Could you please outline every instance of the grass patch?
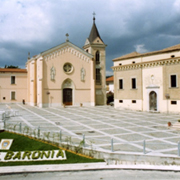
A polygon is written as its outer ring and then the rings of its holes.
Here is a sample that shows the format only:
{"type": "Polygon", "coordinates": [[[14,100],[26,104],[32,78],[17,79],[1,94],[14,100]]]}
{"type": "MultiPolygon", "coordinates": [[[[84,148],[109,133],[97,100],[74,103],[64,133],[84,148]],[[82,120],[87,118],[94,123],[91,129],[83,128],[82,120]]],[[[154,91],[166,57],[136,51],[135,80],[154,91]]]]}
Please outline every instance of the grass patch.
{"type": "MultiPolygon", "coordinates": [[[[46,142],[41,142],[38,140],[34,139],[21,135],[8,132],[1,132],[0,135],[0,140],[3,139],[13,139],[13,142],[11,147],[9,151],[26,151],[45,150],[55,150],[59,149],[57,146],[45,143],[46,142]]],[[[77,155],[77,154],[69,152],[70,151],[65,151],[66,153],[67,160],[57,160],[51,161],[53,160],[47,161],[49,160],[41,161],[37,161],[11,162],[0,162],[0,166],[4,166],[23,165],[31,165],[50,164],[62,164],[77,163],[81,163],[100,162],[104,162],[104,160],[100,159],[94,159],[77,155]]],[[[8,150],[0,150],[0,152],[8,152],[8,150]]]]}

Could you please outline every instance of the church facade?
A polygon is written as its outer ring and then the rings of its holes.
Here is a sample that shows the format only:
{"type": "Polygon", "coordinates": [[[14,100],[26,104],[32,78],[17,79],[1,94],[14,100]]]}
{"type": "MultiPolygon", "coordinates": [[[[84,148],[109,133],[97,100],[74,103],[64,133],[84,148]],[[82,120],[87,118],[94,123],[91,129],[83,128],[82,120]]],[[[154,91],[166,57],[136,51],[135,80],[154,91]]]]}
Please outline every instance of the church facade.
{"type": "MultiPolygon", "coordinates": [[[[54,106],[73,105],[71,106],[82,105],[86,106],[105,105],[106,103],[106,91],[105,72],[106,68],[105,64],[106,58],[105,50],[106,46],[100,36],[97,28],[95,22],[95,18],[94,16],[92,28],[89,36],[85,42],[85,44],[82,49],[70,42],[68,38],[68,33],[67,36],[66,42],[40,53],[32,58],[28,57],[28,60],[26,64],[26,70],[24,70],[24,75],[26,76],[25,81],[23,85],[26,90],[25,94],[23,94],[18,90],[14,91],[13,98],[7,94],[1,93],[1,102],[5,103],[20,102],[23,100],[27,103],[33,106],[44,107],[54,106]]],[[[18,81],[19,76],[18,72],[14,75],[17,83],[14,85],[17,87],[21,85],[21,80],[18,81]]],[[[8,74],[6,73],[7,78],[11,79],[12,73],[14,73],[13,70],[8,74]]],[[[0,73],[0,78],[3,82],[3,77],[0,73]]],[[[6,87],[2,85],[4,89],[8,89],[6,87]]]]}
{"type": "Polygon", "coordinates": [[[155,112],[172,113],[180,113],[180,50],[180,45],[176,45],[171,47],[161,50],[142,54],[135,52],[119,57],[113,60],[114,64],[112,68],[114,72],[114,97],[115,101],[114,104],[115,108],[122,108],[141,111],[155,112]]]}

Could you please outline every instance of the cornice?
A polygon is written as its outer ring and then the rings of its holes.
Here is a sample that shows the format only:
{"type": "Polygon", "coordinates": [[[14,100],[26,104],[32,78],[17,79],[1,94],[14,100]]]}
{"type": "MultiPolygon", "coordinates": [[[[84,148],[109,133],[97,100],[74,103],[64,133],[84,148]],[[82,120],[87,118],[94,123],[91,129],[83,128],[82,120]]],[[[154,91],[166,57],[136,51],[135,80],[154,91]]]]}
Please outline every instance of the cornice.
{"type": "Polygon", "coordinates": [[[147,68],[160,66],[169,65],[180,64],[180,58],[172,58],[174,59],[170,58],[172,59],[167,59],[155,61],[142,62],[142,63],[129,64],[120,66],[113,66],[112,69],[114,71],[132,70],[135,69],[147,68]]]}
{"type": "Polygon", "coordinates": [[[95,48],[106,48],[108,46],[105,44],[94,43],[90,43],[85,45],[84,44],[83,49],[86,49],[90,47],[95,48]]]}

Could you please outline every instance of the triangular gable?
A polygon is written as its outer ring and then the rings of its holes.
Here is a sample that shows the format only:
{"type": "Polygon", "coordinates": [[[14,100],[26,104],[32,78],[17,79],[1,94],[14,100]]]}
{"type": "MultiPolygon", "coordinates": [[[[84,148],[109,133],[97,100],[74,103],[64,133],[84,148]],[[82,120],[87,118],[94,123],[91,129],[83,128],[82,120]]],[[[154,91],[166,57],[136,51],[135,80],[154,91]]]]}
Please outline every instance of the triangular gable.
{"type": "Polygon", "coordinates": [[[93,41],[93,44],[104,44],[102,40],[98,37],[93,41]]]}
{"type": "Polygon", "coordinates": [[[42,52],[41,55],[45,56],[47,54],[55,52],[61,49],[66,49],[67,47],[71,47],[78,51],[84,55],[89,56],[87,57],[93,58],[93,55],[92,55],[88,53],[82,49],[75,45],[70,42],[67,42],[63,43],[59,45],[47,50],[42,52]]]}
{"type": "Polygon", "coordinates": [[[60,55],[66,52],[67,52],[71,53],[75,55],[81,59],[85,59],[83,60],[88,61],[93,58],[93,55],[90,54],[85,51],[77,46],[69,42],[65,42],[65,43],[59,45],[43,52],[40,55],[44,57],[45,60],[50,60],[50,59],[60,55]]]}

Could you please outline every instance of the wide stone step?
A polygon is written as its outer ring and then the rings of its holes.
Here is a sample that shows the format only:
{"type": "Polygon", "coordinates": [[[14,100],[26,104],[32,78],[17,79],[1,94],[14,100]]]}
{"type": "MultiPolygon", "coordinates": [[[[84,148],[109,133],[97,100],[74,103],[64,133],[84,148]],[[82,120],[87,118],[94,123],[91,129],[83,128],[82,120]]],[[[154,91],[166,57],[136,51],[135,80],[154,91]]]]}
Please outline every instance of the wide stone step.
{"type": "Polygon", "coordinates": [[[178,122],[176,123],[175,123],[171,126],[170,127],[170,128],[175,129],[180,129],[180,123],[178,122]]]}

